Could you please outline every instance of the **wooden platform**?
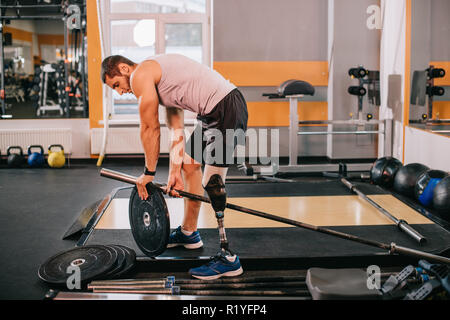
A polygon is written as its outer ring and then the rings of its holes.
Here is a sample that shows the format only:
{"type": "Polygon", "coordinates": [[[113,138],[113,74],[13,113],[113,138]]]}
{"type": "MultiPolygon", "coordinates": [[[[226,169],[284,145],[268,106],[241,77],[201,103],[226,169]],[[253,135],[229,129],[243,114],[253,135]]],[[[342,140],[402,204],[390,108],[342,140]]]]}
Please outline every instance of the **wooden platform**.
{"type": "MultiPolygon", "coordinates": [[[[353,226],[386,225],[394,223],[365,201],[356,196],[349,196],[324,196],[270,197],[228,198],[229,203],[238,205],[318,226],[353,226]]],[[[391,195],[373,195],[368,196],[399,219],[403,219],[412,224],[432,224],[433,222],[400,201],[391,195]]],[[[129,199],[118,198],[113,200],[98,223],[95,229],[130,229],[128,217],[128,209],[129,199]]],[[[225,212],[225,228],[255,228],[278,227],[292,227],[292,226],[228,209],[225,212]]],[[[170,215],[171,227],[175,228],[182,223],[184,208],[184,199],[170,198],[166,200],[170,215]]],[[[217,223],[212,207],[208,204],[202,203],[199,217],[198,228],[217,228],[217,223]]]]}

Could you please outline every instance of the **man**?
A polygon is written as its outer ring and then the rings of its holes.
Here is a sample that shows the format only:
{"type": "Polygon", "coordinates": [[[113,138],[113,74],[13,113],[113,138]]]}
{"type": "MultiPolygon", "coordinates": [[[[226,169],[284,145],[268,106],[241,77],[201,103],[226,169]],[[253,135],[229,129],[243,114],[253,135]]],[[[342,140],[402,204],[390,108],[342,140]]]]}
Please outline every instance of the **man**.
{"type": "MultiPolygon", "coordinates": [[[[191,276],[202,279],[215,279],[224,276],[237,276],[243,272],[238,256],[229,251],[223,223],[226,195],[224,184],[228,167],[238,140],[242,141],[246,131],[248,114],[245,99],[237,88],[218,73],[208,67],[179,54],[165,54],[149,58],[141,63],[137,64],[122,56],[110,56],[103,61],[101,74],[103,82],[121,95],[125,93],[132,93],[138,98],[141,127],[141,139],[145,154],[145,172],[138,178],[136,186],[140,197],[144,200],[149,196],[145,185],[153,181],[159,156],[160,138],[160,126],[158,114],[158,104],[165,106],[167,111],[167,125],[171,131],[170,160],[169,174],[166,192],[173,196],[180,196],[175,190],[182,190],[199,195],[207,191],[216,214],[221,242],[221,251],[206,265],[189,270],[191,276]],[[197,119],[201,121],[189,139],[185,143],[183,109],[197,113],[197,119]],[[204,174],[200,168],[205,163],[204,174]],[[236,133],[228,136],[229,130],[236,133]]],[[[202,248],[203,243],[197,228],[198,218],[201,202],[185,199],[183,223],[170,236],[168,247],[183,246],[188,249],[202,248]]]]}

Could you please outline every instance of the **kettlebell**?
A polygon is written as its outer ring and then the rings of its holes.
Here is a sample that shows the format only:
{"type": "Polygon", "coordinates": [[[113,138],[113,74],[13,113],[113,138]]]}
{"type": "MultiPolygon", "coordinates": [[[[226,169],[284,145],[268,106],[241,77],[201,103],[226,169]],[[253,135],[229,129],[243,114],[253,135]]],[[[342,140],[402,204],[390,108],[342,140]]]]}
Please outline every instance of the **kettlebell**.
{"type": "Polygon", "coordinates": [[[48,149],[48,160],[47,160],[50,167],[55,168],[60,168],[64,166],[65,162],[65,158],[63,146],[58,144],[53,144],[55,145],[50,145],[48,149]],[[61,149],[58,151],[52,151],[51,149],[57,147],[61,149]]]}
{"type": "Polygon", "coordinates": [[[7,161],[8,167],[13,168],[21,167],[24,161],[23,150],[20,146],[10,146],[7,150],[7,157],[8,155],[7,161]],[[20,154],[15,153],[11,153],[11,150],[15,149],[16,149],[20,151],[20,154]]]}
{"type": "Polygon", "coordinates": [[[28,162],[29,166],[34,168],[43,166],[45,162],[44,151],[43,147],[39,145],[32,145],[28,147],[28,162]],[[41,152],[32,152],[33,147],[34,148],[39,148],[41,152]]]}

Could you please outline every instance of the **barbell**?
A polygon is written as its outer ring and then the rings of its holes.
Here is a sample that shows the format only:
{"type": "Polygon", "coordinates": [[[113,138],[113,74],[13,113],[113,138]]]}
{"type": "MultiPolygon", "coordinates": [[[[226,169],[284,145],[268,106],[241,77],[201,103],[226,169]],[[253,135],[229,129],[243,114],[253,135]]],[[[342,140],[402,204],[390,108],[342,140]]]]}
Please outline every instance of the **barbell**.
{"type": "MultiPolygon", "coordinates": [[[[130,203],[130,221],[132,232],[137,244],[147,256],[155,256],[161,253],[165,250],[162,246],[167,244],[169,227],[167,207],[161,194],[165,191],[165,185],[157,182],[153,182],[146,185],[150,191],[148,200],[141,200],[137,194],[137,189],[135,188],[131,196],[130,203]],[[155,246],[155,250],[145,250],[146,246],[145,239],[147,238],[153,240],[157,239],[160,246],[155,246]],[[160,211],[152,212],[154,207],[159,207],[160,211]],[[157,192],[152,195],[152,189],[157,192]]],[[[445,264],[450,265],[450,258],[433,254],[410,248],[400,246],[392,242],[388,244],[325,228],[282,217],[252,209],[229,203],[227,203],[226,208],[294,226],[326,234],[386,250],[391,254],[398,254],[432,261],[445,264]]],[[[109,169],[101,168],[100,175],[104,177],[135,185],[137,180],[137,177],[109,169]]],[[[206,197],[179,190],[175,190],[181,196],[193,200],[210,203],[210,199],[206,197]]]]}

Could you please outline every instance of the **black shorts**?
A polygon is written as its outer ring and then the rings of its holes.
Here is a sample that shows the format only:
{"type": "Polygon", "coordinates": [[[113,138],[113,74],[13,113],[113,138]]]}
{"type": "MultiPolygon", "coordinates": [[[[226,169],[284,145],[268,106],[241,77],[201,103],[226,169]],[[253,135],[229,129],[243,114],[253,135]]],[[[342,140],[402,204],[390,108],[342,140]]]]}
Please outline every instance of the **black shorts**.
{"type": "Polygon", "coordinates": [[[234,164],[234,151],[237,145],[245,145],[245,133],[247,129],[248,114],[246,102],[242,94],[238,89],[234,89],[217,104],[209,114],[202,116],[196,116],[200,122],[196,127],[186,142],[186,153],[197,162],[220,167],[227,167],[234,164]]]}

